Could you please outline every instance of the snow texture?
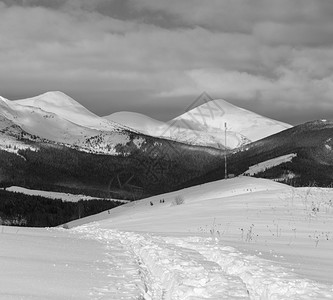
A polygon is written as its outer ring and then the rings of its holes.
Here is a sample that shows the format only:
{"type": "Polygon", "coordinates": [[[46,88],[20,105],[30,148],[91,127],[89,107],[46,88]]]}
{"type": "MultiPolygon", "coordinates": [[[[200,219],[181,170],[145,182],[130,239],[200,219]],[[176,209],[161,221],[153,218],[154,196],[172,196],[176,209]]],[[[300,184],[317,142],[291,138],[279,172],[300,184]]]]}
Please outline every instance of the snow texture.
{"type": "Polygon", "coordinates": [[[70,229],[41,229],[10,227],[0,227],[0,266],[0,299],[140,299],[144,300],[210,299],[333,299],[333,216],[333,189],[312,188],[294,188],[272,181],[245,176],[219,181],[129,203],[111,210],[66,224],[70,229]],[[181,197],[183,201],[176,203],[176,197],[181,197]]]}

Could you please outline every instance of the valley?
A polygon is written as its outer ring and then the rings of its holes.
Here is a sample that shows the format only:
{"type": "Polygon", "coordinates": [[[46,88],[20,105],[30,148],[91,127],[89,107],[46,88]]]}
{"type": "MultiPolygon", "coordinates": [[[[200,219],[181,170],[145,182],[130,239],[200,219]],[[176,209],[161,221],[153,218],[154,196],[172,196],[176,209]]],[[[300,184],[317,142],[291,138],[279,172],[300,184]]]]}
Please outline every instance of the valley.
{"type": "Polygon", "coordinates": [[[181,299],[333,299],[332,253],[333,249],[333,213],[332,198],[333,159],[332,152],[333,121],[319,120],[293,126],[269,119],[230,104],[223,100],[207,100],[168,122],[161,122],[136,113],[121,112],[102,118],[92,113],[70,97],[60,92],[49,92],[36,97],[14,101],[0,98],[0,202],[0,263],[3,267],[0,276],[0,298],[5,299],[117,299],[168,300],[181,299]],[[52,274],[52,282],[45,280],[52,274]],[[13,275],[19,285],[13,284],[13,275]]]}
{"type": "Polygon", "coordinates": [[[173,191],[177,189],[224,178],[224,157],[227,156],[228,164],[227,173],[235,177],[246,172],[250,167],[284,155],[296,154],[291,160],[257,172],[253,176],[273,179],[299,186],[314,184],[321,186],[331,185],[333,173],[330,151],[331,122],[316,121],[291,127],[290,125],[266,118],[230,104],[224,100],[214,100],[205,95],[192,105],[187,112],[167,122],[160,122],[142,115],[126,112],[121,112],[105,117],[100,117],[92,113],[72,98],[60,92],[48,92],[37,97],[13,101],[1,97],[0,122],[0,186],[20,186],[32,189],[83,194],[98,197],[110,197],[127,200],[135,200],[156,194],[173,191]]]}

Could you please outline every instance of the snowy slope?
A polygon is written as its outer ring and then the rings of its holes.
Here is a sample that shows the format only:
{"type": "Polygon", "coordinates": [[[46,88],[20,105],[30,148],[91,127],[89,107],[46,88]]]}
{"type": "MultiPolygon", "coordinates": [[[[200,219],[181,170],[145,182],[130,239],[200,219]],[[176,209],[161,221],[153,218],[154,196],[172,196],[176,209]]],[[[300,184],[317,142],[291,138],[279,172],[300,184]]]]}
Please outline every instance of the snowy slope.
{"type": "Polygon", "coordinates": [[[45,111],[40,108],[38,108],[31,106],[24,106],[8,100],[7,103],[7,107],[2,107],[1,113],[3,114],[14,123],[18,125],[31,134],[53,141],[64,143],[74,144],[80,137],[84,136],[88,137],[98,133],[99,131],[77,125],[61,117],[54,113],[45,111]]]}
{"type": "Polygon", "coordinates": [[[37,150],[37,148],[28,141],[35,141],[39,139],[32,136],[23,130],[18,126],[4,116],[0,112],[0,150],[4,150],[8,152],[16,153],[17,155],[19,149],[24,149],[37,150]],[[21,139],[24,138],[25,140],[21,139]]]}
{"type": "Polygon", "coordinates": [[[70,223],[69,226],[81,225],[70,230],[58,229],[41,230],[2,227],[0,255],[0,263],[3,267],[0,276],[0,296],[5,299],[10,294],[12,298],[57,299],[169,299],[329,299],[333,299],[333,234],[331,230],[333,223],[332,189],[294,188],[267,180],[247,177],[241,177],[211,183],[126,204],[106,212],[70,223]],[[69,286],[67,280],[73,277],[69,286]],[[20,257],[20,264],[15,263],[20,257]]]}
{"type": "Polygon", "coordinates": [[[58,230],[1,226],[0,231],[0,265],[1,269],[0,276],[0,299],[4,300],[25,299],[43,300],[50,299],[68,299],[79,300],[98,299],[99,287],[101,288],[109,283],[109,279],[105,274],[108,270],[109,265],[102,261],[105,256],[105,246],[97,241],[83,239],[78,235],[69,235],[68,232],[62,232],[58,230]]]}
{"type": "Polygon", "coordinates": [[[105,117],[107,119],[125,125],[138,131],[150,135],[174,140],[185,143],[222,148],[227,144],[227,148],[236,148],[247,143],[253,142],[291,127],[291,125],[270,119],[233,105],[221,99],[208,101],[165,123],[153,119],[142,114],[127,112],[118,112],[105,117]],[[227,141],[225,141],[225,123],[227,123],[227,141]]]}
{"type": "MultiPolygon", "coordinates": [[[[330,283],[327,287],[329,295],[333,296],[333,262],[332,258],[333,248],[333,233],[330,229],[333,225],[333,206],[330,200],[333,196],[333,191],[329,189],[303,188],[294,188],[268,180],[246,177],[242,177],[211,183],[149,198],[112,209],[111,214],[105,213],[75,221],[69,225],[79,225],[85,222],[98,221],[94,226],[105,229],[132,231],[142,234],[149,239],[150,235],[145,234],[153,232],[155,236],[171,236],[171,243],[175,242],[174,236],[179,236],[178,245],[187,245],[193,243],[194,248],[200,248],[194,241],[210,242],[212,238],[221,247],[226,247],[230,253],[234,251],[229,246],[235,247],[247,253],[255,254],[256,258],[249,256],[249,260],[263,257],[274,261],[280,266],[288,268],[282,272],[295,283],[292,278],[308,278],[309,282],[316,281],[330,283]],[[193,236],[202,236],[203,240],[190,238],[193,236]],[[184,236],[188,242],[184,244],[184,236]]],[[[292,293],[292,287],[285,282],[286,293],[292,293]]],[[[303,296],[289,299],[309,299],[303,296]]],[[[273,299],[283,299],[279,291],[274,291],[281,296],[273,299]]],[[[213,253],[205,253],[212,259],[213,253]]],[[[252,268],[250,261],[245,264],[252,268]]],[[[257,276],[249,270],[251,276],[257,276]]],[[[231,269],[236,266],[229,265],[231,269]]],[[[322,299],[315,297],[311,299],[322,299]]]]}
{"type": "MultiPolygon", "coordinates": [[[[132,222],[137,222],[137,215],[141,219],[148,218],[143,224],[136,224],[138,230],[145,230],[147,225],[151,220],[160,218],[161,216],[155,214],[158,210],[161,214],[167,208],[172,208],[174,213],[179,209],[179,215],[185,212],[183,210],[189,208],[189,205],[197,203],[201,207],[206,204],[210,200],[217,200],[223,198],[250,194],[248,193],[267,191],[277,191],[281,189],[290,189],[289,186],[269,180],[243,176],[232,179],[216,181],[188,188],[182,190],[160,195],[137,201],[113,209],[111,216],[103,214],[92,216],[71,222],[69,226],[76,226],[97,220],[111,217],[110,224],[116,223],[118,229],[127,229],[132,228],[132,222]],[[181,197],[186,205],[176,205],[176,197],[181,197]],[[159,202],[164,198],[164,204],[159,202]],[[156,205],[151,206],[150,202],[156,205]],[[133,221],[130,221],[134,215],[133,221]]],[[[188,228],[181,226],[174,220],[167,227],[163,228],[159,227],[155,221],[153,221],[154,227],[150,228],[150,231],[159,231],[164,232],[164,230],[178,232],[186,232],[188,228]]],[[[161,218],[161,223],[166,225],[166,219],[172,217],[167,214],[161,218]]],[[[190,211],[184,215],[191,215],[190,211]]],[[[210,218],[209,213],[206,217],[210,218]]],[[[212,209],[216,209],[215,205],[212,209]]],[[[202,215],[206,215],[205,211],[202,215]]],[[[207,209],[209,209],[207,204],[207,209]]],[[[191,226],[192,224],[187,225],[191,226]]]]}

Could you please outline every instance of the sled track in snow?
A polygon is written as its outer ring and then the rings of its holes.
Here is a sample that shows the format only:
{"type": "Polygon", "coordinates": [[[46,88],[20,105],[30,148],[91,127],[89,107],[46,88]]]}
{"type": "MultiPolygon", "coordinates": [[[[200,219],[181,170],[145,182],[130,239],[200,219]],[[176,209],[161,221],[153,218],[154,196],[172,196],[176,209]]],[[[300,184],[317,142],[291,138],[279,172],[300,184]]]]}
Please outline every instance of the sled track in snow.
{"type": "Polygon", "coordinates": [[[96,239],[106,244],[107,259],[105,261],[110,267],[109,277],[111,283],[107,286],[94,288],[92,292],[93,299],[126,299],[149,300],[172,300],[189,299],[193,300],[206,299],[309,299],[333,299],[333,291],[331,287],[308,280],[299,278],[285,269],[266,260],[253,256],[243,254],[231,247],[225,246],[212,238],[194,237],[177,238],[173,237],[163,237],[150,234],[142,234],[112,230],[102,229],[95,223],[75,228],[72,232],[82,234],[86,238],[96,239]]]}

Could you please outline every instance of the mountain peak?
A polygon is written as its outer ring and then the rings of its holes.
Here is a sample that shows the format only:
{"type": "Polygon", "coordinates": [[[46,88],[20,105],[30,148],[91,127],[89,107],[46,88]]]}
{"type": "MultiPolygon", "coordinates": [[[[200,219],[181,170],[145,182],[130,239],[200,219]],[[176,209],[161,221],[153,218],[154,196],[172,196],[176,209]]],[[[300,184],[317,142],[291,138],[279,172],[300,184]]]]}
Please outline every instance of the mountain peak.
{"type": "Polygon", "coordinates": [[[245,126],[239,121],[248,121],[245,123],[255,123],[257,124],[261,122],[278,124],[286,129],[291,127],[291,125],[265,117],[253,112],[230,103],[223,99],[213,99],[206,101],[200,105],[194,106],[189,108],[188,111],[173,120],[180,120],[182,119],[190,121],[193,123],[197,123],[201,125],[206,126],[217,128],[224,128],[224,123],[228,122],[231,127],[232,124],[237,127],[241,126],[241,127],[245,126]]]}
{"type": "Polygon", "coordinates": [[[92,129],[111,131],[121,127],[120,125],[113,123],[102,118],[90,111],[78,102],[69,96],[62,92],[58,91],[50,91],[37,96],[25,99],[17,100],[11,102],[18,108],[28,108],[34,110],[41,110],[47,113],[55,114],[62,118],[67,120],[78,125],[86,127],[92,129]]]}
{"type": "Polygon", "coordinates": [[[26,106],[34,106],[43,109],[47,108],[48,106],[67,107],[71,106],[72,107],[84,107],[76,101],[75,100],[64,93],[59,91],[50,91],[34,97],[14,101],[18,104],[26,106]]]}
{"type": "Polygon", "coordinates": [[[214,116],[221,116],[227,113],[238,114],[236,115],[244,114],[259,115],[249,110],[248,110],[235,105],[223,99],[213,99],[206,101],[203,103],[189,108],[189,109],[184,115],[187,113],[193,113],[197,111],[204,110],[208,111],[209,112],[211,117],[214,118],[214,116]]]}
{"type": "Polygon", "coordinates": [[[222,99],[205,99],[200,99],[195,103],[183,114],[168,122],[171,124],[177,124],[178,127],[185,127],[194,130],[209,133],[215,136],[218,140],[227,126],[228,142],[229,147],[233,148],[241,146],[244,142],[248,143],[249,142],[258,140],[291,127],[291,125],[268,118],[255,113],[232,104],[222,99]],[[198,102],[202,102],[201,106],[198,102]]]}

